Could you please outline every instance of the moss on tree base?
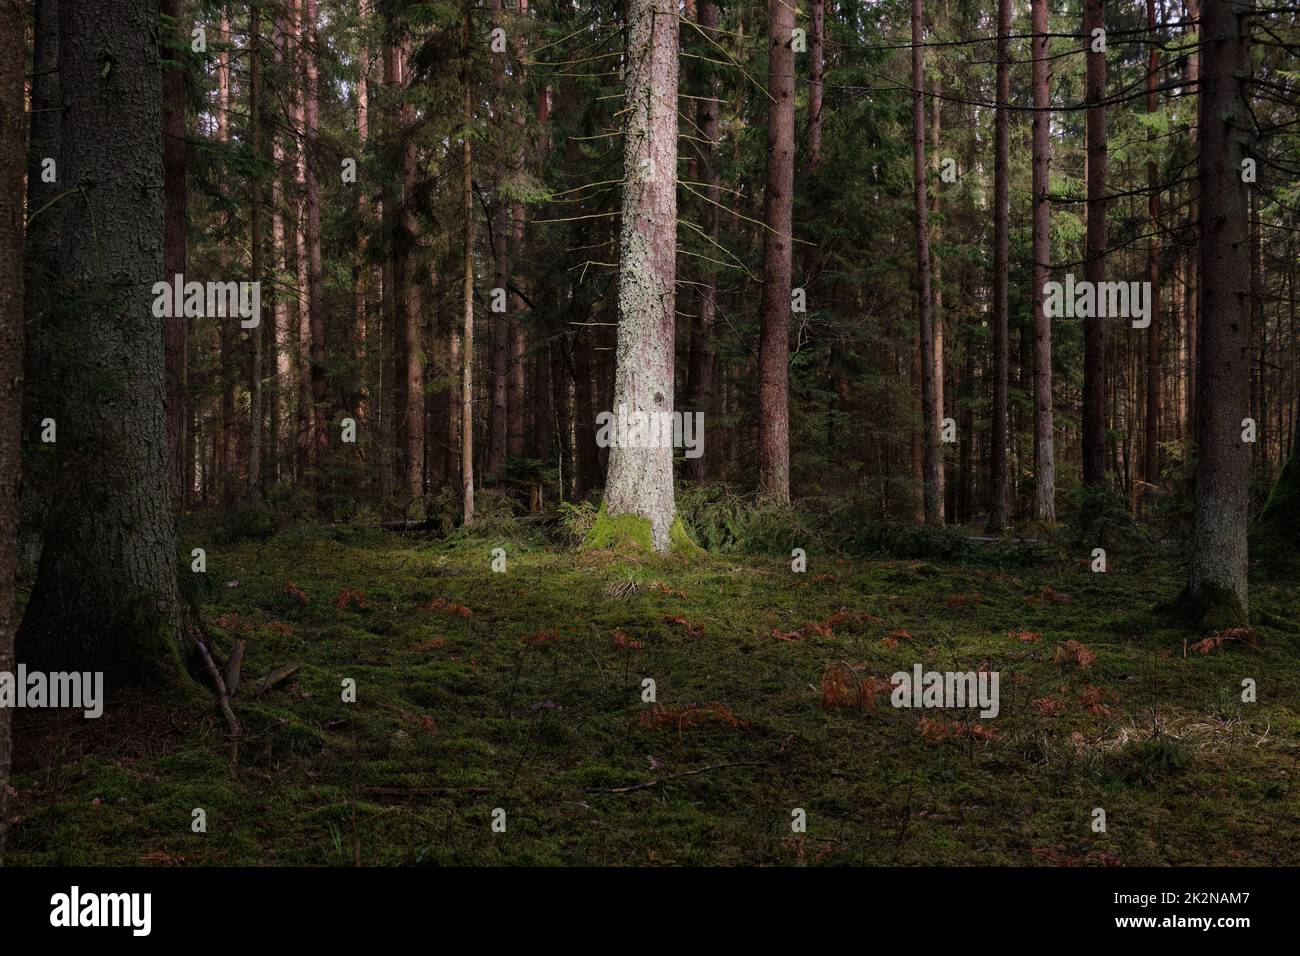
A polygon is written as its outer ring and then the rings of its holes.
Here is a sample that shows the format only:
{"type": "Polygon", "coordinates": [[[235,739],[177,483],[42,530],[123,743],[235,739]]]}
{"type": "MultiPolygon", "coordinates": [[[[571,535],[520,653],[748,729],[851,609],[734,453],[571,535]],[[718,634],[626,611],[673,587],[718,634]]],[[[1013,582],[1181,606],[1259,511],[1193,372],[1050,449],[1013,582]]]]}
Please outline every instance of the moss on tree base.
{"type": "MultiPolygon", "coordinates": [[[[581,544],[581,550],[627,550],[654,553],[653,530],[649,520],[634,514],[609,515],[603,502],[591,528],[581,544]]],[[[683,526],[679,515],[675,516],[669,531],[669,553],[695,555],[703,553],[701,548],[692,541],[683,526]]]]}
{"type": "Polygon", "coordinates": [[[1234,627],[1249,625],[1249,614],[1235,593],[1229,589],[1203,584],[1195,596],[1186,586],[1170,603],[1159,605],[1156,609],[1157,613],[1168,614],[1205,633],[1215,632],[1234,627]]]}

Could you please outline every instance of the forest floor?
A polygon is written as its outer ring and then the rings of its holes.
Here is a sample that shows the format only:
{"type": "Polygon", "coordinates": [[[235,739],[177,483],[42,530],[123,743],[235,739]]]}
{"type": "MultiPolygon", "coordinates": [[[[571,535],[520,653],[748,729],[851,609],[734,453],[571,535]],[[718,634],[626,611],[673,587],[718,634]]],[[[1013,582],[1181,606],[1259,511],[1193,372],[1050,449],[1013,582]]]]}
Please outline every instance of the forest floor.
{"type": "Polygon", "coordinates": [[[233,700],[246,734],[232,772],[223,722],[208,703],[110,695],[103,717],[18,711],[10,864],[41,864],[370,864],[789,864],[1294,865],[1300,861],[1300,583],[1254,582],[1254,632],[1202,651],[1155,606],[1176,594],[1184,577],[1175,555],[1113,551],[1105,575],[1068,556],[1034,569],[810,556],[806,573],[792,573],[789,557],[653,557],[510,540],[429,537],[342,527],[298,529],[210,550],[206,622],[224,653],[238,637],[248,641],[242,687],[233,700]],[[823,706],[919,662],[929,669],[999,671],[1002,710],[997,717],[891,708],[888,689],[864,695],[868,706],[823,706]],[[257,681],[281,665],[302,667],[257,697],[257,681]],[[1241,702],[1242,679],[1256,680],[1258,703],[1241,702]],[[642,679],[654,679],[658,706],[642,702],[642,679]],[[806,811],[807,832],[791,832],[794,809],[806,811]],[[206,833],[191,832],[194,809],[206,811],[206,833]],[[356,680],[356,703],[342,702],[344,679],[356,680]],[[494,547],[505,548],[505,572],[491,570],[494,547]],[[1093,831],[1094,807],[1105,810],[1105,833],[1093,831]],[[493,832],[494,808],[505,810],[505,832],[493,832]]]}

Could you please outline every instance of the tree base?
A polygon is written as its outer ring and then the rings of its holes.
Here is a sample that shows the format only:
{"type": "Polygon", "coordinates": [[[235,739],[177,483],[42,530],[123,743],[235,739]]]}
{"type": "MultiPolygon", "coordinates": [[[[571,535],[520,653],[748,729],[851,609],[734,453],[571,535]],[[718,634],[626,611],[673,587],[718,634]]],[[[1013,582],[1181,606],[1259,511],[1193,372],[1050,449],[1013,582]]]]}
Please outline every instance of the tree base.
{"type": "Polygon", "coordinates": [[[1235,594],[1228,589],[1205,585],[1197,595],[1193,595],[1189,588],[1185,588],[1170,602],[1158,605],[1155,610],[1158,614],[1175,616],[1205,634],[1249,625],[1249,614],[1235,594]]]}
{"type": "MultiPolygon", "coordinates": [[[[655,553],[652,527],[649,520],[634,514],[609,515],[603,503],[590,530],[580,546],[580,550],[613,550],[655,553]]],[[[684,527],[679,516],[675,516],[669,531],[669,542],[668,553],[691,555],[703,554],[703,550],[691,540],[684,527]]]]}

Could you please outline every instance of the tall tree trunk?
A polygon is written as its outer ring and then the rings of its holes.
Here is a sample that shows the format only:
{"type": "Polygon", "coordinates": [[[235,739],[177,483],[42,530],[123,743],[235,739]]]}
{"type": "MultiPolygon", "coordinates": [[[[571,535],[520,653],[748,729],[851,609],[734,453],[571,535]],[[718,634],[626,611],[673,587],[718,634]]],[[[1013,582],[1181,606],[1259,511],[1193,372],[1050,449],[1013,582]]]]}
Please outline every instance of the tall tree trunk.
{"type": "MultiPolygon", "coordinates": [[[[251,245],[250,251],[251,279],[260,283],[264,281],[263,252],[263,185],[260,165],[263,159],[261,52],[261,10],[256,2],[249,4],[249,30],[250,34],[249,65],[250,79],[249,120],[251,151],[256,165],[250,179],[250,223],[251,245]]],[[[251,496],[260,493],[262,481],[263,379],[263,329],[259,327],[249,331],[251,351],[250,403],[248,454],[248,490],[251,496]]]]}
{"type": "MultiPolygon", "coordinates": [[[[27,119],[24,112],[25,35],[26,3],[21,0],[0,0],[0,406],[8,412],[0,423],[0,673],[11,674],[15,672],[14,637],[16,628],[15,579],[18,568],[17,540],[22,417],[14,413],[22,407],[24,324],[24,168],[27,151],[27,119]]],[[[0,707],[0,865],[3,861],[8,820],[8,797],[11,756],[11,707],[0,707]]]]}
{"type": "MultiPolygon", "coordinates": [[[[1105,95],[1105,53],[1096,49],[1092,31],[1104,28],[1104,0],[1084,0],[1083,30],[1088,49],[1086,55],[1085,99],[1088,104],[1085,115],[1087,179],[1087,199],[1085,254],[1085,278],[1098,293],[1104,281],[1108,239],[1106,217],[1107,142],[1105,106],[1101,104],[1105,95]]],[[[1106,426],[1105,337],[1107,320],[1097,315],[1082,317],[1084,345],[1084,374],[1082,428],[1082,477],[1085,485],[1099,486],[1106,478],[1106,426]]]]}
{"type": "MultiPolygon", "coordinates": [[[[162,0],[162,14],[173,19],[165,57],[172,60],[163,75],[164,102],[163,154],[165,207],[164,278],[170,281],[187,269],[187,182],[186,103],[183,66],[180,60],[187,48],[188,33],[181,22],[182,0],[162,0]]],[[[162,318],[165,357],[169,460],[173,509],[178,519],[185,506],[189,483],[186,452],[188,321],[183,315],[162,318]]]]}
{"type": "Polygon", "coordinates": [[[398,87],[403,98],[399,113],[401,136],[401,187],[400,239],[394,252],[403,261],[396,291],[398,299],[396,346],[398,361],[396,380],[399,397],[397,405],[397,434],[406,495],[418,499],[423,495],[424,425],[423,352],[421,339],[420,293],[415,207],[416,153],[412,130],[415,118],[414,108],[410,101],[410,41],[408,37],[401,45],[398,57],[398,87]]]}
{"type": "MultiPolygon", "coordinates": [[[[511,304],[510,329],[509,372],[507,383],[507,457],[520,458],[524,453],[525,389],[526,385],[524,360],[525,346],[524,328],[521,319],[525,306],[523,299],[515,292],[510,297],[511,304]]],[[[511,246],[517,260],[524,250],[525,227],[524,205],[516,200],[512,205],[512,223],[511,246]]],[[[517,169],[522,171],[522,153],[517,164],[517,169]]],[[[516,114],[521,121],[523,114],[516,114]]],[[[518,282],[524,281],[521,275],[518,282]]]]}
{"type": "MultiPolygon", "coordinates": [[[[819,168],[822,150],[822,122],[824,58],[823,54],[825,23],[825,0],[811,0],[810,8],[811,30],[808,49],[809,65],[808,133],[809,143],[809,171],[814,172],[819,168]]],[[[703,21],[707,14],[703,8],[710,5],[705,3],[701,9],[702,26],[708,27],[703,21]]],[[[715,11],[713,26],[716,30],[717,20],[715,11]]]]}
{"type": "Polygon", "coordinates": [[[78,304],[65,318],[69,359],[56,416],[64,456],[61,487],[49,515],[45,548],[20,635],[24,660],[35,669],[103,670],[110,681],[161,684],[179,680],[188,645],[180,631],[175,524],[171,509],[163,343],[151,308],[154,285],[163,277],[164,194],[146,185],[163,183],[161,70],[157,4],[144,0],[66,0],[60,6],[63,176],[81,195],[67,210],[60,252],[62,275],[59,297],[78,304]]]}
{"type": "Polygon", "coordinates": [[[319,82],[317,18],[317,0],[303,0],[303,41],[305,48],[304,121],[304,148],[306,152],[305,239],[307,262],[308,343],[303,347],[307,350],[310,381],[310,428],[308,438],[308,466],[316,471],[313,482],[317,488],[321,487],[320,469],[326,445],[326,385],[325,370],[326,356],[320,216],[320,160],[318,140],[319,134],[319,82]]]}
{"type": "MultiPolygon", "coordinates": [[[[216,478],[220,485],[222,506],[228,508],[233,504],[239,489],[239,439],[236,404],[237,360],[239,329],[235,323],[223,322],[219,325],[220,429],[216,478]]],[[[231,52],[224,47],[217,57],[217,99],[216,138],[219,143],[228,144],[231,90],[230,68],[231,52]]],[[[223,4],[220,23],[220,42],[227,47],[233,42],[228,7],[223,4]]]]}
{"type": "Polygon", "coordinates": [[[991,500],[988,525],[989,531],[1003,531],[1009,523],[1008,492],[1008,462],[1009,336],[1008,276],[1009,264],[1009,128],[1010,73],[1009,38],[1011,27],[1011,0],[998,0],[998,27],[996,80],[998,108],[995,119],[994,197],[994,257],[993,272],[994,308],[992,332],[994,383],[992,408],[990,472],[991,500]]]}
{"type": "MultiPolygon", "coordinates": [[[[354,327],[356,339],[356,356],[358,380],[356,403],[356,417],[359,424],[370,425],[369,337],[373,329],[369,328],[368,303],[371,270],[368,260],[368,231],[370,224],[370,205],[367,189],[359,188],[357,200],[357,250],[353,263],[354,291],[354,327]]],[[[359,64],[356,91],[357,101],[358,165],[368,145],[369,127],[370,50],[364,39],[359,45],[359,64]]],[[[371,15],[369,0],[358,0],[359,18],[364,28],[371,15]]],[[[373,428],[367,427],[367,432],[373,436],[373,428]]]]}
{"type": "MultiPolygon", "coordinates": [[[[706,422],[713,416],[712,399],[715,360],[712,339],[717,303],[717,276],[712,264],[705,262],[699,276],[699,312],[692,333],[689,357],[686,413],[703,413],[706,422]]],[[[701,208],[701,228],[715,244],[719,238],[719,207],[721,203],[720,175],[717,170],[718,119],[718,97],[721,79],[716,69],[710,72],[707,95],[698,102],[697,119],[707,152],[704,158],[705,193],[708,200],[701,208]]],[[[720,19],[720,9],[716,0],[702,0],[699,10],[701,29],[708,38],[715,39],[720,19]]],[[[703,481],[707,473],[708,443],[700,457],[686,459],[685,472],[687,478],[694,481],[703,481]]],[[[815,119],[817,142],[820,150],[820,80],[818,80],[816,117],[810,104],[810,130],[815,119]]],[[[815,64],[821,53],[817,35],[817,15],[823,0],[817,0],[814,9],[814,36],[812,48],[815,64]]],[[[821,67],[815,67],[818,77],[821,67]]]]}
{"type": "MultiPolygon", "coordinates": [[[[626,36],[626,124],[624,130],[624,188],[621,220],[616,365],[612,410],[657,417],[673,412],[675,327],[678,58],[679,21],[676,0],[628,0],[626,36]]],[[[667,551],[676,514],[673,480],[673,451],[671,447],[629,447],[626,441],[616,441],[610,446],[604,503],[609,516],[634,515],[648,522],[654,551],[667,551]]]]}
{"type": "MultiPolygon", "coordinates": [[[[532,443],[530,454],[541,461],[549,461],[554,443],[554,430],[551,409],[551,352],[552,348],[549,324],[539,312],[535,312],[536,322],[534,330],[533,403],[533,425],[530,437],[532,443]]],[[[550,152],[550,137],[549,124],[551,91],[549,86],[544,86],[539,90],[535,109],[535,118],[538,131],[537,152],[543,163],[550,152]]]]}
{"type": "MultiPolygon", "coordinates": [[[[1202,304],[1199,283],[1199,238],[1201,230],[1199,207],[1199,181],[1189,183],[1188,217],[1191,229],[1189,244],[1192,250],[1187,259],[1188,306],[1187,329],[1188,355],[1186,398],[1187,432],[1189,443],[1196,444],[1199,418],[1197,399],[1199,391],[1200,331],[1202,304]]],[[[1200,24],[1200,0],[1187,0],[1188,19],[1193,23],[1194,40],[1187,58],[1186,69],[1187,88],[1199,91],[1201,53],[1199,43],[1205,34],[1200,24]]],[[[1198,155],[1198,126],[1194,123],[1188,133],[1189,145],[1193,154],[1198,155]]]]}
{"type": "MultiPolygon", "coordinates": [[[[22,390],[23,434],[33,436],[40,434],[42,420],[49,416],[57,397],[61,362],[54,332],[61,315],[54,293],[58,285],[60,224],[66,204],[53,200],[66,185],[60,147],[61,129],[61,98],[58,65],[59,31],[58,0],[38,0],[35,6],[33,65],[27,175],[27,227],[24,272],[25,347],[23,357],[25,386],[22,390]],[[45,160],[55,161],[55,182],[45,182],[45,160]]],[[[33,452],[31,443],[22,468],[19,519],[19,565],[29,574],[39,558],[44,522],[57,484],[58,456],[33,452]]]]}
{"type": "Polygon", "coordinates": [[[779,504],[790,500],[789,395],[789,329],[791,306],[794,115],[794,57],[792,47],[795,8],[786,0],[769,0],[767,173],[764,200],[764,266],[762,286],[759,385],[759,489],[764,498],[779,504]]]}
{"type": "Polygon", "coordinates": [[[471,53],[472,11],[470,0],[465,0],[463,19],[462,52],[462,144],[464,235],[462,378],[461,391],[461,459],[463,522],[467,527],[474,522],[473,428],[473,363],[474,359],[473,266],[474,222],[473,215],[472,151],[470,133],[473,116],[469,66],[471,53]]]}
{"type": "Polygon", "coordinates": [[[1249,156],[1251,119],[1243,85],[1250,69],[1247,17],[1254,3],[1204,0],[1200,27],[1204,41],[1198,123],[1200,132],[1201,278],[1204,310],[1201,327],[1201,373],[1197,400],[1199,427],[1189,594],[1193,612],[1209,627],[1248,619],[1247,538],[1249,448],[1241,439],[1242,419],[1248,415],[1250,356],[1248,187],[1241,179],[1241,160],[1249,156]]]}
{"type": "Polygon", "coordinates": [[[921,376],[923,495],[924,518],[927,524],[942,525],[944,521],[944,504],[942,462],[939,440],[942,400],[938,392],[939,383],[936,376],[936,343],[932,293],[926,178],[924,51],[923,9],[922,0],[911,0],[913,113],[913,159],[916,235],[918,318],[921,358],[921,376]]]}
{"type": "Polygon", "coordinates": [[[1050,163],[1050,103],[1048,57],[1048,17],[1047,0],[1032,0],[1033,63],[1032,68],[1033,105],[1032,152],[1032,185],[1033,223],[1032,236],[1034,316],[1034,354],[1035,519],[1046,522],[1055,522],[1055,468],[1053,407],[1051,328],[1045,305],[1045,290],[1050,264],[1050,204],[1048,196],[1048,178],[1050,163]]]}
{"type": "MultiPolygon", "coordinates": [[[[1162,377],[1160,350],[1161,337],[1159,245],[1154,236],[1148,244],[1147,255],[1148,280],[1150,284],[1150,306],[1151,324],[1146,330],[1146,362],[1147,366],[1144,480],[1153,486],[1159,484],[1159,445],[1161,410],[1160,386],[1162,377]]],[[[1149,232],[1158,232],[1161,213],[1161,200],[1158,187],[1158,169],[1153,159],[1147,163],[1149,232]]],[[[1152,44],[1149,55],[1146,106],[1148,113],[1153,114],[1158,111],[1157,76],[1159,68],[1159,48],[1152,44]]],[[[1155,0],[1147,0],[1147,30],[1154,36],[1157,25],[1155,0]]]]}

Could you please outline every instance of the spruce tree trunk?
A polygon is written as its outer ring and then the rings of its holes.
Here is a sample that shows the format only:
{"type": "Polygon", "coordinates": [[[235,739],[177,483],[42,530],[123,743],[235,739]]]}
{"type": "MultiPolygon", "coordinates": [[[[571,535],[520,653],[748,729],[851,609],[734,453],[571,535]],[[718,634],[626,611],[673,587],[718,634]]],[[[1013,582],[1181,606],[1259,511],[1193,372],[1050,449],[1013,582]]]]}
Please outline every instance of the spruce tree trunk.
{"type": "Polygon", "coordinates": [[[922,0],[911,0],[913,115],[913,162],[916,235],[918,317],[921,359],[920,375],[922,415],[922,432],[921,436],[923,509],[925,523],[941,526],[944,522],[944,500],[940,436],[942,400],[939,390],[941,386],[936,374],[936,339],[931,280],[925,150],[926,136],[922,0]]]}
{"type": "MultiPolygon", "coordinates": [[[[1084,40],[1088,45],[1086,56],[1085,98],[1088,105],[1085,116],[1087,176],[1087,199],[1085,254],[1085,278],[1097,291],[1104,281],[1108,238],[1106,217],[1107,143],[1105,107],[1101,103],[1105,95],[1105,52],[1094,51],[1093,29],[1104,28],[1104,0],[1085,0],[1083,15],[1084,40]]],[[[1099,486],[1106,478],[1106,419],[1105,344],[1107,320],[1095,315],[1082,318],[1084,345],[1084,372],[1082,428],[1082,479],[1085,485],[1099,486]]]]}
{"type": "MultiPolygon", "coordinates": [[[[173,281],[176,274],[184,274],[187,266],[187,181],[186,106],[183,66],[176,62],[164,72],[163,83],[165,104],[163,138],[164,190],[165,197],[164,280],[173,281]]],[[[184,508],[191,477],[188,473],[186,448],[187,400],[187,353],[189,320],[182,316],[162,318],[165,358],[170,480],[172,484],[172,506],[178,518],[184,508]]],[[[165,55],[177,61],[188,48],[189,35],[182,20],[182,0],[163,0],[162,12],[175,20],[170,39],[174,48],[165,55]]]]}
{"type": "Polygon", "coordinates": [[[1032,236],[1034,317],[1033,368],[1035,463],[1034,514],[1038,521],[1055,522],[1055,471],[1052,370],[1051,325],[1045,306],[1045,285],[1048,280],[1050,259],[1050,203],[1048,197],[1048,179],[1050,163],[1050,115],[1047,111],[1050,103],[1048,49],[1048,12],[1046,0],[1032,0],[1032,83],[1034,108],[1032,134],[1032,236]]]}
{"type": "Polygon", "coordinates": [[[994,257],[993,276],[994,308],[992,334],[994,372],[990,469],[991,499],[988,527],[989,531],[1003,531],[1009,523],[1008,488],[1009,318],[1008,291],[1009,250],[1009,125],[1010,73],[1009,38],[1011,27],[1011,0],[998,0],[998,27],[996,80],[998,109],[995,118],[994,200],[994,257]]]}
{"type": "Polygon", "coordinates": [[[320,468],[326,447],[326,356],[320,216],[319,91],[317,16],[317,0],[303,0],[303,20],[302,33],[305,57],[304,118],[304,146],[306,154],[305,237],[307,268],[308,341],[303,347],[307,355],[310,384],[310,428],[308,436],[308,466],[316,471],[312,483],[321,488],[320,468]]]}
{"type": "MultiPolygon", "coordinates": [[[[717,275],[711,263],[704,263],[699,279],[699,313],[693,330],[689,358],[687,395],[689,404],[686,413],[703,413],[707,429],[712,413],[712,397],[715,360],[712,339],[717,303],[717,275]]],[[[721,79],[716,69],[710,73],[707,96],[698,103],[698,122],[707,152],[704,161],[707,202],[701,208],[701,228],[716,243],[719,237],[719,207],[721,203],[720,175],[717,171],[718,99],[721,79]]],[[[721,10],[715,0],[702,0],[699,10],[700,25],[705,35],[715,39],[721,10]]],[[[710,446],[706,439],[703,455],[685,460],[686,478],[697,482],[705,479],[710,446]]],[[[810,138],[815,120],[817,143],[820,141],[820,105],[814,117],[810,105],[810,138]]],[[[814,39],[809,51],[819,54],[816,19],[821,0],[817,0],[818,6],[814,6],[814,39]]],[[[817,96],[820,103],[820,82],[817,83],[817,96]]]]}
{"type": "Polygon", "coordinates": [[[465,0],[462,39],[463,54],[462,71],[462,195],[464,217],[463,322],[461,408],[460,428],[463,522],[467,527],[474,522],[473,408],[474,321],[473,300],[474,269],[473,264],[474,228],[473,210],[471,125],[473,120],[469,65],[471,53],[472,7],[469,0],[465,0]]]}
{"type": "MultiPolygon", "coordinates": [[[[624,129],[624,187],[621,222],[616,365],[612,410],[657,415],[673,412],[675,324],[678,55],[679,22],[676,0],[628,0],[626,36],[626,123],[624,129]]],[[[648,521],[654,550],[664,552],[670,547],[670,533],[675,517],[672,447],[626,447],[622,441],[610,446],[604,503],[609,517],[632,515],[648,521]]]]}
{"type": "Polygon", "coordinates": [[[80,191],[67,209],[60,254],[63,273],[59,297],[78,306],[65,316],[69,359],[56,414],[62,473],[59,491],[51,509],[38,576],[22,626],[23,660],[40,669],[102,670],[110,680],[160,684],[180,679],[188,645],[180,632],[175,531],[171,502],[163,343],[153,311],[153,284],[162,280],[164,223],[161,68],[158,41],[159,8],[156,0],[66,0],[60,6],[63,172],[67,185],[80,191]]]}
{"type": "MultiPolygon", "coordinates": [[[[1148,278],[1151,288],[1151,324],[1146,330],[1146,407],[1144,480],[1153,486],[1159,484],[1159,442],[1161,414],[1161,396],[1160,387],[1162,375],[1160,352],[1161,335],[1160,314],[1160,273],[1158,241],[1154,238],[1149,242],[1147,252],[1148,278]]],[[[1147,165],[1149,232],[1158,232],[1161,213],[1161,200],[1158,188],[1158,172],[1156,164],[1152,159],[1147,165]]],[[[1159,48],[1152,45],[1149,55],[1146,105],[1148,114],[1158,111],[1157,74],[1159,67],[1159,48]]],[[[1157,25],[1155,0],[1147,0],[1147,29],[1154,35],[1157,25]]]]}
{"type": "MultiPolygon", "coordinates": [[[[263,438],[263,348],[264,326],[249,330],[251,354],[251,373],[249,377],[250,405],[248,448],[247,490],[250,496],[259,494],[262,486],[263,438]]],[[[250,46],[249,51],[249,118],[251,153],[258,163],[263,161],[261,12],[258,3],[249,3],[250,46]]],[[[261,283],[269,289],[270,283],[265,282],[263,251],[264,218],[263,185],[259,166],[250,178],[250,250],[251,280],[261,283]]]]}
{"type": "Polygon", "coordinates": [[[1248,189],[1241,176],[1241,160],[1249,156],[1251,120],[1243,86],[1250,69],[1246,15],[1254,3],[1205,0],[1202,7],[1202,66],[1199,108],[1201,233],[1200,264],[1203,305],[1200,346],[1202,357],[1198,397],[1198,448],[1189,593],[1193,612],[1206,627],[1220,627],[1248,619],[1247,545],[1249,445],[1241,440],[1242,420],[1249,414],[1251,354],[1249,285],[1251,268],[1248,220],[1248,189]]]}
{"type": "MultiPolygon", "coordinates": [[[[25,33],[26,5],[22,0],[0,0],[0,406],[9,412],[0,419],[0,673],[15,672],[14,641],[16,622],[14,579],[17,571],[17,536],[22,417],[16,413],[22,404],[24,323],[24,161],[26,156],[27,118],[24,112],[25,33]]],[[[3,861],[8,819],[8,793],[11,759],[11,707],[0,707],[0,865],[3,861]]]]}
{"type": "Polygon", "coordinates": [[[404,487],[407,495],[414,499],[422,498],[424,486],[424,394],[420,304],[421,287],[417,253],[415,202],[416,170],[416,151],[411,129],[415,120],[415,109],[409,102],[411,83],[411,41],[407,37],[401,46],[399,87],[404,97],[400,108],[400,123],[403,140],[401,151],[402,209],[399,219],[401,236],[394,254],[402,257],[397,336],[398,363],[397,378],[400,396],[397,412],[398,439],[403,465],[404,487]]]}
{"type": "Polygon", "coordinates": [[[759,408],[759,491],[768,500],[782,504],[790,500],[789,397],[789,331],[791,304],[794,117],[794,57],[792,46],[795,7],[786,0],[769,0],[767,169],[764,199],[764,264],[761,309],[759,408]]]}
{"type": "MultiPolygon", "coordinates": [[[[533,426],[530,436],[532,456],[545,462],[550,459],[554,442],[554,431],[551,407],[551,353],[552,347],[549,325],[543,315],[537,315],[537,323],[534,328],[533,409],[533,426]]],[[[538,92],[535,114],[538,136],[537,151],[543,164],[550,151],[549,117],[550,107],[550,88],[544,85],[538,92]]]]}
{"type": "MultiPolygon", "coordinates": [[[[44,182],[44,160],[53,159],[61,172],[61,99],[58,66],[59,28],[58,0],[37,0],[35,14],[27,177],[27,227],[25,257],[25,347],[23,356],[25,385],[22,391],[23,434],[37,437],[57,395],[61,371],[54,333],[60,314],[53,295],[58,281],[60,226],[66,203],[53,201],[65,183],[58,175],[54,182],[44,182]]],[[[29,440],[28,453],[24,456],[19,499],[19,565],[27,575],[33,572],[39,559],[44,523],[57,481],[57,454],[48,454],[49,449],[29,440]]]]}

